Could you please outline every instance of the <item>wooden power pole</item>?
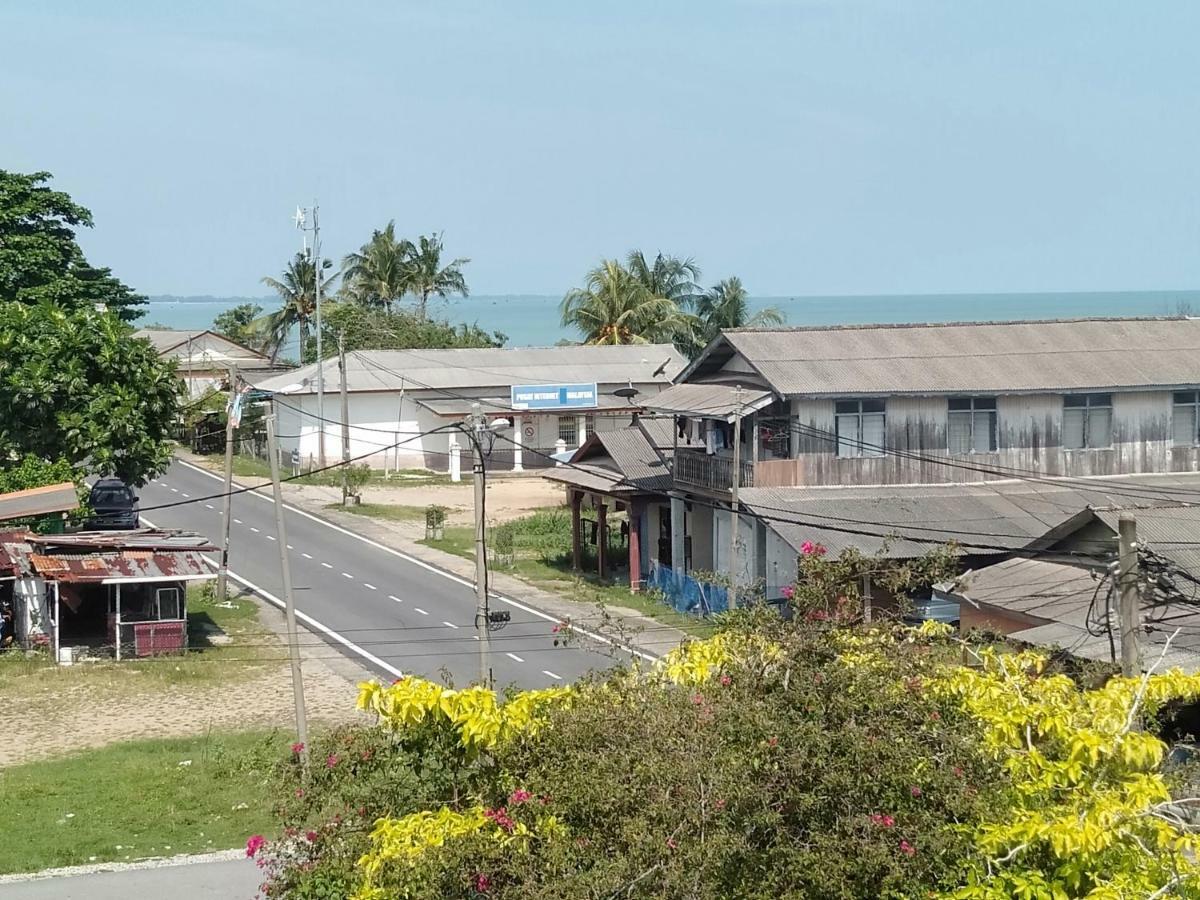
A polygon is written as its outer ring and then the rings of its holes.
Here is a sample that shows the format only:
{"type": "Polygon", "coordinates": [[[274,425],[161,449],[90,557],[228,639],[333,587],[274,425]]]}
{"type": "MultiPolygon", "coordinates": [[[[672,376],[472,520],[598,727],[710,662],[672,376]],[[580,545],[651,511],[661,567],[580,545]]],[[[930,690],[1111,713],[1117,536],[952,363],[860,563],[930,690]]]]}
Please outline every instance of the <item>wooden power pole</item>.
{"type": "Polygon", "coordinates": [[[1131,513],[1120,513],[1118,525],[1119,551],[1118,573],[1120,642],[1121,652],[1122,674],[1127,677],[1138,677],[1142,670],[1142,659],[1140,647],[1140,608],[1139,571],[1136,518],[1131,513]]]}
{"type": "Polygon", "coordinates": [[[288,554],[286,531],[279,467],[279,451],[277,443],[275,417],[270,413],[266,422],[277,532],[285,606],[287,634],[294,697],[297,740],[301,746],[300,758],[306,774],[308,762],[308,745],[306,711],[293,593],[288,554]]]}
{"type": "Polygon", "coordinates": [[[485,463],[482,450],[482,441],[488,430],[488,424],[479,403],[473,403],[465,426],[472,445],[473,459],[475,541],[476,585],[477,610],[474,618],[479,645],[480,684],[485,687],[490,685],[490,615],[488,596],[485,519],[485,463]]]}

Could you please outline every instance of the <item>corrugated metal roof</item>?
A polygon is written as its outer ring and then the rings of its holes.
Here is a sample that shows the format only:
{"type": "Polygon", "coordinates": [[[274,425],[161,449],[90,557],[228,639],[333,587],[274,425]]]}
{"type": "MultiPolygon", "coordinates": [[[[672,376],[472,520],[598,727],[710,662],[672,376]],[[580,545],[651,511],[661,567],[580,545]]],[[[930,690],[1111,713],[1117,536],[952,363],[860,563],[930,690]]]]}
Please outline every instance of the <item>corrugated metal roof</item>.
{"type": "Polygon", "coordinates": [[[688,382],[674,385],[646,400],[643,404],[646,408],[658,412],[670,414],[692,415],[704,418],[726,418],[734,416],[740,406],[742,412],[747,413],[768,405],[774,397],[771,391],[742,386],[739,399],[737,385],[699,382],[688,382]]]}
{"type": "MultiPolygon", "coordinates": [[[[851,546],[865,553],[878,553],[886,544],[889,555],[899,558],[917,557],[928,551],[930,542],[907,539],[888,540],[882,536],[896,531],[938,543],[958,537],[965,543],[992,545],[992,552],[1023,547],[1092,507],[1114,507],[1133,502],[1123,491],[1136,486],[1170,488],[1173,501],[1200,503],[1200,474],[1184,473],[1168,476],[1141,476],[1062,481],[1047,480],[1037,483],[1019,480],[957,484],[891,486],[742,488],[738,497],[752,512],[766,517],[768,526],[796,550],[807,540],[821,543],[834,553],[851,546]],[[879,535],[855,535],[848,531],[870,531],[879,535]]],[[[967,547],[967,553],[989,552],[983,548],[967,547]]]]}
{"type": "Polygon", "coordinates": [[[39,552],[50,552],[49,548],[84,548],[150,550],[194,550],[209,552],[217,549],[203,536],[193,532],[143,528],[131,530],[77,532],[66,534],[30,534],[25,537],[27,541],[39,548],[39,552]]]}
{"type": "MultiPolygon", "coordinates": [[[[753,329],[725,331],[722,340],[747,359],[778,394],[793,396],[832,396],[904,394],[1054,392],[1200,385],[1200,319],[1174,317],[905,325],[874,325],[815,328],[753,329]]],[[[703,358],[692,366],[703,367],[703,358]]]]}
{"type": "Polygon", "coordinates": [[[637,422],[628,426],[613,431],[597,432],[573,455],[570,466],[556,467],[542,473],[544,478],[603,493],[627,493],[668,490],[673,485],[666,454],[655,447],[648,433],[637,422]]]}
{"type": "MultiPolygon", "coordinates": [[[[1154,506],[1149,508],[1128,509],[1136,518],[1138,542],[1148,549],[1174,562],[1200,578],[1200,508],[1190,507],[1154,506]]],[[[1120,509],[1095,510],[1095,515],[1116,533],[1121,513],[1120,509]]]]}
{"type": "MultiPolygon", "coordinates": [[[[358,351],[347,353],[347,391],[459,390],[528,384],[595,383],[602,385],[668,385],[686,361],[671,344],[603,346],[567,346],[547,348],[497,348],[429,350],[358,351]],[[662,366],[663,373],[654,374],[662,366]]],[[[255,386],[264,391],[294,394],[315,392],[317,367],[315,363],[289,373],[258,381],[255,386]]],[[[336,357],[325,360],[323,378],[327,387],[340,384],[336,357]]]]}
{"type": "Polygon", "coordinates": [[[57,512],[66,512],[76,509],[79,504],[75,486],[71,481],[8,493],[0,495],[0,520],[20,518],[57,512]]]}
{"type": "Polygon", "coordinates": [[[202,553],[192,550],[148,551],[126,551],[115,550],[93,553],[80,553],[30,554],[29,561],[34,572],[51,580],[69,583],[98,583],[108,581],[131,579],[167,581],[213,574],[211,568],[206,564],[202,553]]]}

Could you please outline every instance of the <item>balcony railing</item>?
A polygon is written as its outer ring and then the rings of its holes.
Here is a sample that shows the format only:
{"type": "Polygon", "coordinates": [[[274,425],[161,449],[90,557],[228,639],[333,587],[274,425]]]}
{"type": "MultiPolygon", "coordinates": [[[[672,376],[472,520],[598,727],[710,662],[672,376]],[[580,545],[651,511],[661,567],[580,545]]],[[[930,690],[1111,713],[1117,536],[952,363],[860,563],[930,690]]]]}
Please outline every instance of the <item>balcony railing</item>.
{"type": "MultiPolygon", "coordinates": [[[[718,492],[727,492],[732,489],[734,476],[734,466],[732,456],[723,454],[710,455],[702,451],[680,449],[675,453],[673,473],[675,482],[718,492]]],[[[740,470],[739,487],[754,487],[754,469],[753,462],[749,460],[740,460],[740,470]]]]}

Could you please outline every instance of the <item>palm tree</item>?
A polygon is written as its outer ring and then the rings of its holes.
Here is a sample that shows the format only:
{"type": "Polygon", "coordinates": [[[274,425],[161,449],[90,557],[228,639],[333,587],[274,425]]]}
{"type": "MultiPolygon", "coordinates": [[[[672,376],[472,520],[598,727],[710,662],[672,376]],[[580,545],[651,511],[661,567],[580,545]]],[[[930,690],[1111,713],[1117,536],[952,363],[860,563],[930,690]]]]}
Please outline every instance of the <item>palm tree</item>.
{"type": "Polygon", "coordinates": [[[468,296],[468,288],[460,267],[471,261],[467,258],[455,258],[443,267],[441,263],[441,255],[444,248],[441,233],[428,236],[420,236],[416,245],[409,245],[411,249],[406,260],[408,288],[417,298],[417,314],[422,321],[426,318],[427,306],[430,295],[447,298],[454,293],[464,297],[468,296]]]}
{"type": "Polygon", "coordinates": [[[683,323],[683,316],[677,303],[671,299],[654,295],[640,279],[616,260],[606,260],[587,274],[585,287],[572,289],[565,295],[560,307],[563,326],[572,326],[582,333],[585,344],[638,344],[671,339],[683,323]]]}
{"type": "Polygon", "coordinates": [[[410,287],[410,260],[416,252],[413,244],[405,239],[396,240],[394,219],[382,230],[373,231],[371,239],[358,250],[345,256],[342,263],[343,291],[353,301],[370,306],[381,306],[390,310],[393,303],[405,295],[410,287]]]}
{"type": "Polygon", "coordinates": [[[692,325],[691,334],[687,336],[687,348],[679,348],[693,358],[723,330],[746,327],[765,327],[782,325],[785,320],[783,313],[776,307],[766,307],[754,313],[750,312],[747,292],[739,278],[731,276],[695,297],[691,304],[696,314],[688,317],[692,325]]]}
{"type": "MultiPolygon", "coordinates": [[[[310,256],[301,251],[291,260],[279,279],[267,276],[262,279],[262,283],[273,289],[281,298],[282,305],[280,309],[259,318],[252,323],[254,327],[262,336],[263,350],[274,364],[289,334],[294,327],[298,328],[300,353],[302,358],[307,342],[310,321],[315,314],[316,302],[316,277],[314,263],[310,256]]],[[[321,282],[322,295],[328,296],[339,274],[335,273],[321,282]]],[[[323,259],[322,270],[333,267],[331,261],[323,259]]]]}
{"type": "Polygon", "coordinates": [[[699,289],[700,270],[692,258],[682,259],[658,253],[651,265],[641,250],[629,251],[627,258],[627,268],[652,296],[672,300],[681,307],[688,305],[695,297],[699,289]]]}

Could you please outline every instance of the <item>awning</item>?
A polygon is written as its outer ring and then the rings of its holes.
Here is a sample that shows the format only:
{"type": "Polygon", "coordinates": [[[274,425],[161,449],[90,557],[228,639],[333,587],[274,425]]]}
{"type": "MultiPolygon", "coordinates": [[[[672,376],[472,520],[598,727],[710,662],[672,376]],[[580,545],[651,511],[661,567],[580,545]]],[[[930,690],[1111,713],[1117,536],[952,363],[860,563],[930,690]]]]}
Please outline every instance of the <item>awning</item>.
{"type": "Polygon", "coordinates": [[[739,411],[743,415],[754,412],[767,406],[775,399],[771,391],[754,388],[739,388],[735,385],[710,383],[680,383],[672,386],[659,393],[648,397],[644,405],[648,410],[662,413],[732,421],[739,411]]]}
{"type": "Polygon", "coordinates": [[[646,404],[632,404],[626,399],[610,394],[598,394],[596,407],[565,407],[561,409],[513,410],[510,397],[464,398],[428,398],[412,397],[415,403],[439,416],[459,418],[471,413],[473,404],[478,403],[484,415],[510,417],[515,414],[526,417],[542,415],[576,415],[616,411],[632,412],[646,404]]]}

